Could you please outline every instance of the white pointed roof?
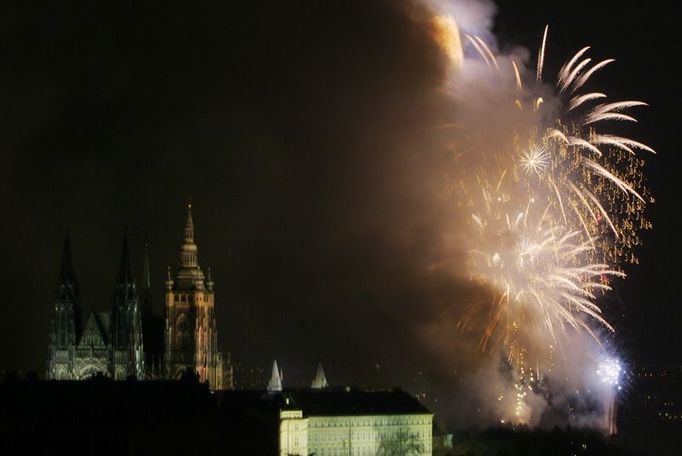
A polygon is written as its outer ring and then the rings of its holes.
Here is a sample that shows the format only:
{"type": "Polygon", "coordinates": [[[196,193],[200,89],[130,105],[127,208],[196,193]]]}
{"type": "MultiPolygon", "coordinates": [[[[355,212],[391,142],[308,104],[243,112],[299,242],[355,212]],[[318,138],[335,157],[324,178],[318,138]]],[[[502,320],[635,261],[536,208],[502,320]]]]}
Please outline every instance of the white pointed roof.
{"type": "Polygon", "coordinates": [[[328,387],[328,383],[321,363],[319,361],[315,377],[312,382],[311,387],[313,389],[320,389],[328,387]]]}
{"type": "Polygon", "coordinates": [[[267,391],[282,391],[282,377],[281,373],[278,369],[276,359],[273,363],[272,374],[268,384],[267,391]]]}

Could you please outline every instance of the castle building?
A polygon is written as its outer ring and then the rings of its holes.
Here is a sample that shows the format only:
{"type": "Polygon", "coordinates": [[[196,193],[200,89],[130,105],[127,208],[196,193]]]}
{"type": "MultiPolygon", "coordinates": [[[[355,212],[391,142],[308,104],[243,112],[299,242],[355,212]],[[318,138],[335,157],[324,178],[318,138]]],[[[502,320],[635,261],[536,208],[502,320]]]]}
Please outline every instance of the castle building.
{"type": "Polygon", "coordinates": [[[268,407],[278,416],[278,452],[281,456],[296,455],[391,455],[396,454],[431,455],[433,448],[432,430],[433,424],[433,414],[422,405],[417,399],[398,389],[387,391],[365,391],[347,386],[342,388],[329,386],[322,364],[318,363],[317,370],[310,388],[302,389],[283,388],[281,372],[274,361],[272,375],[265,394],[245,391],[241,396],[231,392],[226,397],[226,404],[232,399],[240,403],[239,407],[249,410],[268,407]]]}
{"type": "Polygon", "coordinates": [[[325,389],[287,390],[281,393],[279,416],[279,455],[361,455],[365,456],[384,455],[432,455],[432,436],[433,414],[407,393],[398,390],[390,391],[364,391],[347,387],[325,389]]]}
{"type": "Polygon", "coordinates": [[[173,280],[170,275],[166,283],[165,318],[153,314],[149,259],[145,248],[143,286],[140,293],[131,271],[127,234],[124,238],[119,270],[115,282],[111,312],[91,312],[83,328],[81,316],[80,292],[73,266],[70,241],[67,232],[50,327],[46,378],[61,380],[76,380],[85,379],[99,373],[117,380],[132,377],[139,380],[176,379],[190,370],[213,389],[232,389],[232,368],[229,357],[224,358],[218,347],[218,337],[215,317],[213,283],[209,272],[206,278],[198,264],[191,207],[189,205],[178,271],[173,280]]]}

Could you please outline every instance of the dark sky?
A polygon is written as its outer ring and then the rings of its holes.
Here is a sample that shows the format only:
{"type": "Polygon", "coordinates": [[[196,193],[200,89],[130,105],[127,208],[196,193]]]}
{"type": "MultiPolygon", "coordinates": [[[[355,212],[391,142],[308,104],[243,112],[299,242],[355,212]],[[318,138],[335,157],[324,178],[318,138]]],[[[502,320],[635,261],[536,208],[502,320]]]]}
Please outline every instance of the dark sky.
{"type": "MultiPolygon", "coordinates": [[[[5,216],[0,228],[3,262],[0,331],[0,368],[44,370],[48,323],[65,229],[71,232],[74,259],[85,309],[108,309],[124,229],[127,225],[137,272],[141,272],[142,246],[149,241],[156,307],[160,313],[166,266],[176,264],[187,198],[192,197],[202,267],[212,266],[216,289],[221,344],[238,360],[266,366],[275,356],[296,379],[311,376],[318,357],[331,363],[394,366],[397,384],[410,372],[428,368],[433,359],[415,339],[415,326],[435,320],[448,305],[447,294],[466,296],[466,287],[424,272],[424,267],[440,255],[434,210],[422,188],[439,159],[420,154],[436,115],[430,105],[445,65],[419,18],[419,8],[405,2],[383,0],[281,2],[190,2],[181,7],[161,2],[5,2],[0,8],[0,153],[3,176],[0,186],[5,216]]],[[[638,113],[640,123],[633,136],[653,146],[660,154],[648,161],[647,175],[657,201],[649,210],[655,226],[640,251],[641,263],[613,295],[612,316],[624,354],[635,362],[682,362],[678,349],[682,316],[678,290],[680,266],[679,139],[680,7],[673,2],[578,2],[537,5],[529,0],[500,3],[495,27],[502,45],[517,44],[535,50],[544,24],[551,26],[547,68],[555,69],[578,48],[591,43],[596,55],[618,59],[602,76],[611,96],[644,99],[652,107],[638,113]]]]}

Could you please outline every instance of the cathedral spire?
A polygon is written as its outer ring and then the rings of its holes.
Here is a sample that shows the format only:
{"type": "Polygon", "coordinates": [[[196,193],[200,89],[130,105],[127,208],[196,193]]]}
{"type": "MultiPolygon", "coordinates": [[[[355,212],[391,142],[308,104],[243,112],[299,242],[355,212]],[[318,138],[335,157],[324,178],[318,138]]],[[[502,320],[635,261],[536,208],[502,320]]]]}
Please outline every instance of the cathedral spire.
{"type": "Polygon", "coordinates": [[[58,283],[58,293],[61,294],[69,289],[73,297],[77,297],[79,293],[78,285],[73,265],[69,233],[67,229],[65,237],[62,256],[62,260],[58,283]]]}
{"type": "Polygon", "coordinates": [[[194,224],[192,214],[192,207],[190,202],[187,207],[187,217],[184,232],[184,241],[181,248],[180,257],[180,268],[193,269],[198,268],[198,261],[197,257],[198,249],[194,239],[194,224]]]}
{"type": "Polygon", "coordinates": [[[129,250],[128,245],[128,241],[127,228],[125,229],[120,264],[118,279],[119,284],[127,283],[131,283],[133,281],[130,266],[129,250]]]}
{"type": "Polygon", "coordinates": [[[187,210],[187,216],[185,228],[185,243],[194,243],[194,224],[192,214],[192,207],[191,203],[188,203],[187,210]]]}

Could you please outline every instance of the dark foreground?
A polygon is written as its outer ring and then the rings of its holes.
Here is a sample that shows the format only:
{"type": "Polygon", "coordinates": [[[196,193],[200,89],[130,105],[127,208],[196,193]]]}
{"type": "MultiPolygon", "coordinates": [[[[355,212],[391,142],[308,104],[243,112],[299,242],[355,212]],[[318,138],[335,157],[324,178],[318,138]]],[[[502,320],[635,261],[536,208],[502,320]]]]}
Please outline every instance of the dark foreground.
{"type": "MultiPolygon", "coordinates": [[[[0,441],[3,448],[2,454],[50,455],[277,455],[278,420],[279,403],[267,403],[258,410],[243,408],[244,400],[256,392],[211,393],[206,386],[192,379],[175,382],[115,382],[101,377],[83,382],[62,382],[7,378],[0,385],[0,441]]],[[[443,445],[444,441],[434,429],[434,454],[460,456],[567,455],[658,455],[677,454],[673,446],[661,445],[664,439],[679,439],[677,435],[634,437],[629,433],[606,439],[601,433],[582,430],[557,430],[549,431],[496,429],[475,433],[459,433],[454,435],[451,444],[443,445]]]]}

